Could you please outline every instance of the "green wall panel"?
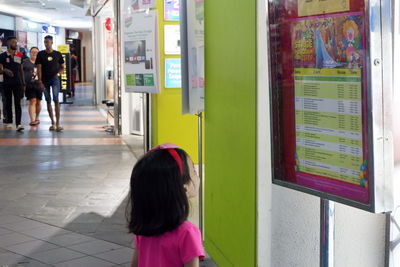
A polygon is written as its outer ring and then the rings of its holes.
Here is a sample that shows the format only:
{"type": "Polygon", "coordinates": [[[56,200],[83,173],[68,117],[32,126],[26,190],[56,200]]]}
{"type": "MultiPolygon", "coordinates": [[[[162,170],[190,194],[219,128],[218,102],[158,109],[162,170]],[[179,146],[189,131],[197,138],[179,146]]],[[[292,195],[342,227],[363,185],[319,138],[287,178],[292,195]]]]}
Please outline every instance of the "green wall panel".
{"type": "Polygon", "coordinates": [[[205,174],[205,242],[207,251],[220,267],[233,266],[245,267],[256,266],[256,77],[256,1],[211,0],[205,2],[206,65],[205,122],[205,159],[206,163],[205,174]]]}

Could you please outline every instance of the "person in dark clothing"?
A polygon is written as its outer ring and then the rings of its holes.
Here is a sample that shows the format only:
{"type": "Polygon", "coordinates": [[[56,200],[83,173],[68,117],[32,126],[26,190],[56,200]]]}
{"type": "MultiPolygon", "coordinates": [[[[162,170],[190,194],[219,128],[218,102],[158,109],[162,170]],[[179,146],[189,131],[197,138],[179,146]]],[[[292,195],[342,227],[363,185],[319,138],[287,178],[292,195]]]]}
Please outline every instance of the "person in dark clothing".
{"type": "MultiPolygon", "coordinates": [[[[0,74],[0,95],[2,107],[0,110],[0,118],[2,117],[3,119],[3,123],[5,123],[7,122],[6,115],[6,105],[4,91],[3,86],[4,78],[4,74],[0,74]],[[1,116],[2,113],[3,117],[1,116]]],[[[0,41],[0,54],[4,52],[2,48],[2,46],[3,42],[1,38],[0,41]]]]}
{"type": "Polygon", "coordinates": [[[22,66],[22,53],[17,51],[17,39],[14,37],[9,37],[7,40],[8,50],[0,55],[0,74],[4,74],[4,93],[6,100],[6,116],[7,120],[6,122],[9,127],[12,122],[13,117],[12,108],[12,99],[14,96],[14,102],[16,122],[17,131],[21,131],[25,129],[21,124],[22,109],[21,108],[21,101],[23,94],[25,84],[22,66]]]}
{"type": "Polygon", "coordinates": [[[45,88],[44,92],[46,103],[47,101],[47,107],[52,124],[49,129],[51,131],[61,131],[64,129],[60,124],[60,108],[59,97],[60,89],[61,85],[59,76],[63,73],[64,69],[64,60],[61,53],[57,51],[52,49],[53,41],[53,37],[49,35],[45,37],[44,42],[46,49],[39,52],[36,61],[39,83],[40,81],[45,88]],[[53,109],[51,103],[52,98],[51,97],[50,89],[52,89],[52,93],[53,101],[55,105],[56,120],[54,121],[53,109]]]}
{"type": "Polygon", "coordinates": [[[29,110],[28,108],[30,119],[30,126],[34,126],[40,123],[39,117],[41,109],[41,103],[43,92],[34,86],[34,81],[37,80],[37,69],[35,65],[36,60],[39,49],[36,47],[32,47],[30,50],[30,58],[26,58],[23,62],[23,68],[25,77],[26,87],[25,95],[29,103],[29,110]]]}
{"type": "Polygon", "coordinates": [[[78,58],[75,52],[71,52],[71,73],[72,71],[71,80],[71,90],[72,96],[75,96],[75,85],[77,73],[78,60],[77,60],[78,58]]]}
{"type": "Polygon", "coordinates": [[[6,105],[5,102],[5,98],[3,86],[4,76],[3,74],[0,74],[0,95],[1,101],[0,116],[0,120],[1,118],[3,119],[3,123],[6,123],[6,114],[5,110],[6,105]]]}

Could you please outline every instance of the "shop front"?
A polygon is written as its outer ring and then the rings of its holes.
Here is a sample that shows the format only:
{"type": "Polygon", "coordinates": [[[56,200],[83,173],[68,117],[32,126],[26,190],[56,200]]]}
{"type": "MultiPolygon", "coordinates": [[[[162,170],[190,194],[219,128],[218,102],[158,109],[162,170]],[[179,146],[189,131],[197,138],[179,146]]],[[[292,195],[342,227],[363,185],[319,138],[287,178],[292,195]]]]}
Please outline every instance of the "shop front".
{"type": "Polygon", "coordinates": [[[134,134],[140,137],[144,136],[144,111],[143,94],[134,92],[126,93],[124,84],[121,82],[124,77],[120,74],[124,67],[121,63],[121,50],[118,45],[121,37],[118,24],[121,15],[120,2],[110,1],[103,3],[105,1],[93,1],[91,9],[94,22],[93,39],[97,41],[94,47],[95,85],[96,91],[95,102],[99,105],[100,109],[105,111],[108,123],[116,134],[123,134],[125,135],[134,134]],[[122,115],[122,108],[124,111],[122,115]]]}

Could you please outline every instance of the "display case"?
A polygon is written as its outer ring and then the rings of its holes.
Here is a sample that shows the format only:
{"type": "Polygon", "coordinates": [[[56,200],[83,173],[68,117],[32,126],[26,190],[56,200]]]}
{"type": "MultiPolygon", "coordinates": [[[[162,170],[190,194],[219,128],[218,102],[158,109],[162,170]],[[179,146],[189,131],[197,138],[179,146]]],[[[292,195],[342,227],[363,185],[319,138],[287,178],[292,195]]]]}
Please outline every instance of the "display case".
{"type": "Polygon", "coordinates": [[[271,111],[273,155],[273,183],[373,212],[387,212],[393,209],[394,176],[393,129],[400,127],[400,123],[394,119],[393,74],[393,11],[390,5],[391,0],[327,0],[323,1],[311,0],[268,0],[269,51],[271,111]]]}

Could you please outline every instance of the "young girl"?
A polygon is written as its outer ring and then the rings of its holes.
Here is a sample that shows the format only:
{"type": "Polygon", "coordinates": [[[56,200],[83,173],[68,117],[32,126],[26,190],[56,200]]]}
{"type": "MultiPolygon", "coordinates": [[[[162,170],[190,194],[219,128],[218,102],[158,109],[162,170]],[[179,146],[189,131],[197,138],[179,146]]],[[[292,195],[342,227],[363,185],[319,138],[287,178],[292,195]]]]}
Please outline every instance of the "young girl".
{"type": "Polygon", "coordinates": [[[195,172],[193,163],[187,153],[175,145],[167,143],[154,148],[142,157],[136,164],[132,172],[130,184],[131,188],[130,202],[131,206],[131,212],[129,218],[129,230],[136,235],[134,241],[136,249],[132,261],[132,267],[199,267],[199,260],[204,258],[201,235],[199,229],[187,220],[189,212],[189,205],[188,198],[196,196],[199,184],[199,178],[195,172]]]}

